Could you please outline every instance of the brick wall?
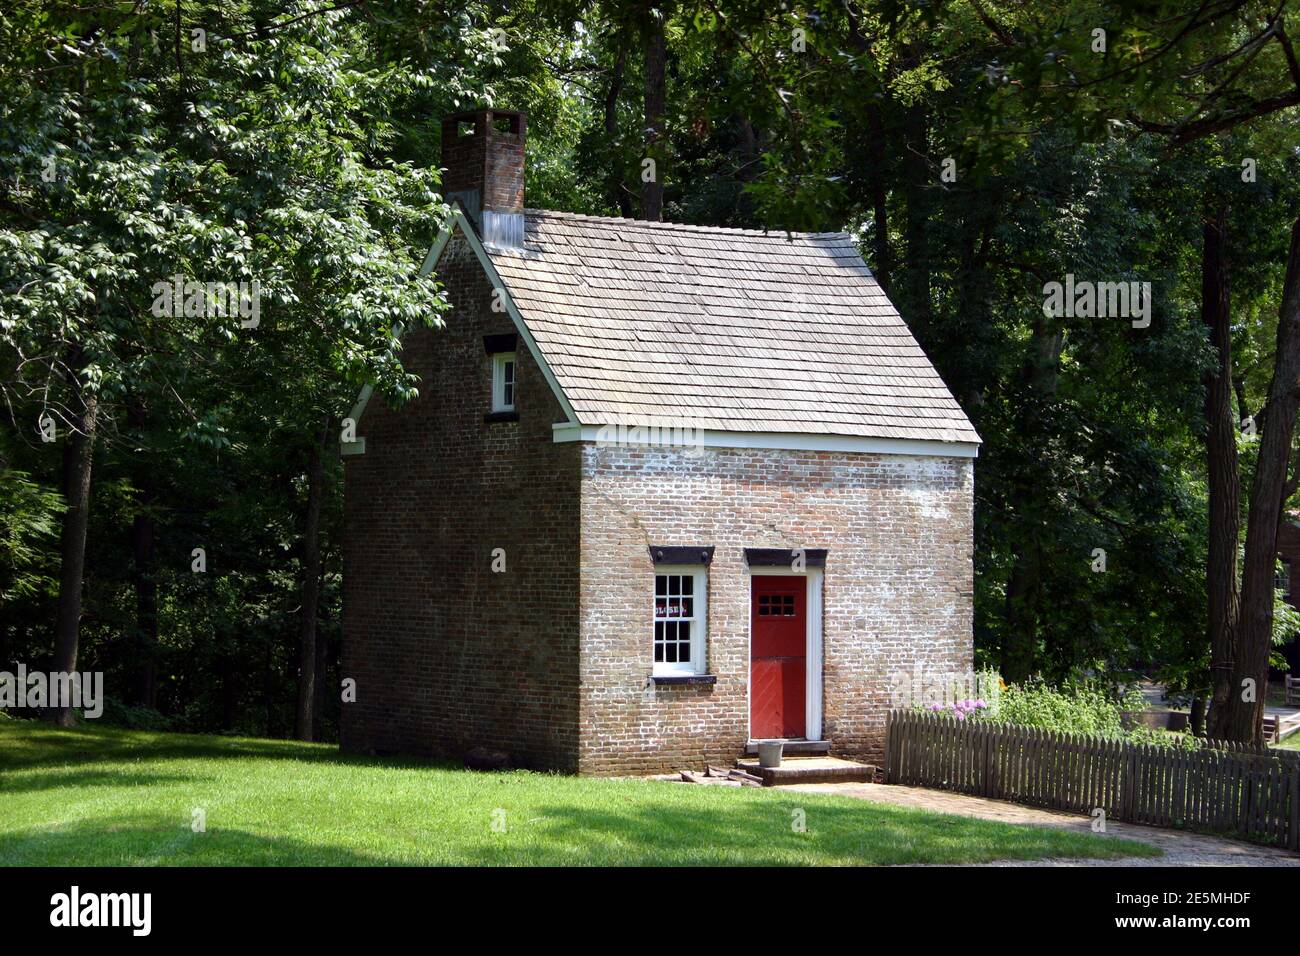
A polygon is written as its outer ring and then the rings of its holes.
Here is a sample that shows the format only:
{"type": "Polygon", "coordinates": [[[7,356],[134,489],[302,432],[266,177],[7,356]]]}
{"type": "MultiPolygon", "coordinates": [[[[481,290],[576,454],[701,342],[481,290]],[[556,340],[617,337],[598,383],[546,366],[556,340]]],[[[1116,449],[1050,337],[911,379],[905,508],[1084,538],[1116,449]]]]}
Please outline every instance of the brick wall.
{"type": "Polygon", "coordinates": [[[373,397],[357,429],[366,440],[365,455],[346,459],[343,675],[357,679],[357,702],[343,705],[341,737],[344,750],[459,756],[476,745],[509,751],[521,765],[577,769],[579,448],[551,442],[551,425],[565,417],[522,342],[517,353],[517,422],[484,422],[490,404],[491,361],[484,351],[483,335],[514,332],[509,316],[491,311],[491,286],[464,238],[456,237],[446,248],[438,270],[454,308],[446,317],[446,329],[410,331],[403,341],[403,362],[421,378],[420,397],[396,413],[373,397]],[[506,573],[491,572],[492,550],[506,549],[506,573]]]}
{"type": "Polygon", "coordinates": [[[522,212],[524,205],[524,147],[526,136],[526,115],[514,112],[479,111],[446,118],[442,125],[442,165],[446,170],[443,183],[444,193],[479,190],[482,208],[503,212],[522,212]],[[472,123],[474,132],[460,135],[459,128],[461,123],[472,123]],[[498,128],[498,122],[507,128],[498,128]]]}
{"type": "Polygon", "coordinates": [[[586,443],[582,456],[581,774],[654,772],[728,762],[740,754],[748,738],[748,584],[743,548],[827,548],[823,615],[824,736],[833,741],[833,754],[880,762],[883,751],[883,729],[894,674],[921,666],[923,674],[964,672],[972,665],[972,460],[790,451],[707,449],[694,457],[679,449],[627,448],[586,443]],[[715,686],[652,686],[652,566],[649,545],[715,545],[709,576],[708,671],[718,678],[715,686]]]}

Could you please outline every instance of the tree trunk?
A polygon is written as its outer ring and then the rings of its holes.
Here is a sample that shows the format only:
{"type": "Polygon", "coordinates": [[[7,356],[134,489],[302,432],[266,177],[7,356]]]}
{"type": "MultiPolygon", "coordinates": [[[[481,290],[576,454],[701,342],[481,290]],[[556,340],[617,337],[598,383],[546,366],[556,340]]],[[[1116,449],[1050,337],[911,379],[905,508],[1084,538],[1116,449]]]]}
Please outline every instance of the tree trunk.
{"type": "MultiPolygon", "coordinates": [[[[328,639],[319,633],[319,623],[316,644],[316,671],[315,692],[313,696],[313,727],[318,739],[320,739],[324,721],[326,702],[325,698],[329,671],[330,648],[328,639]]],[[[318,586],[323,592],[323,581],[318,586]]],[[[321,560],[322,570],[325,562],[321,560]]]]}
{"type": "Polygon", "coordinates": [[[1202,317],[1217,355],[1217,366],[1205,375],[1205,399],[1207,474],[1209,502],[1209,535],[1207,557],[1207,579],[1208,637],[1211,654],[1212,706],[1210,710],[1211,736],[1220,737],[1220,721],[1227,716],[1235,651],[1235,637],[1239,606],[1238,579],[1238,545],[1240,517],[1240,485],[1237,448],[1237,423],[1233,408],[1230,314],[1225,252],[1226,242],[1226,210],[1219,209],[1204,224],[1202,263],[1202,317]]]}
{"type": "Polygon", "coordinates": [[[607,143],[613,160],[610,164],[610,180],[613,194],[623,218],[631,218],[633,214],[631,196],[626,182],[622,153],[619,149],[617,108],[623,85],[627,54],[627,46],[620,43],[604,98],[604,126],[607,143]]]}
{"type": "Polygon", "coordinates": [[[1206,737],[1206,709],[1207,701],[1205,696],[1194,696],[1191,702],[1189,722],[1192,734],[1197,737],[1206,737]]]}
{"type": "Polygon", "coordinates": [[[661,142],[663,134],[665,103],[665,78],[666,48],[665,27],[663,13],[652,8],[647,13],[644,52],[645,82],[645,96],[644,100],[646,156],[655,161],[654,175],[642,185],[642,218],[651,221],[662,220],[663,194],[663,178],[661,142]]]}
{"type": "Polygon", "coordinates": [[[1041,548],[1036,533],[1032,532],[1030,540],[1018,550],[1005,591],[1006,632],[1001,646],[1000,659],[1000,674],[1007,683],[1022,683],[1034,673],[1037,638],[1038,602],[1040,591],[1041,548]]]}
{"type": "Polygon", "coordinates": [[[277,642],[268,634],[264,650],[262,684],[263,730],[263,737],[271,738],[276,735],[276,722],[274,718],[275,692],[277,684],[274,672],[274,666],[277,656],[277,642]]]}
{"type": "MultiPolygon", "coordinates": [[[[890,274],[891,260],[888,231],[887,200],[887,148],[883,112],[879,102],[869,99],[864,105],[866,137],[856,135],[853,129],[849,130],[850,140],[854,141],[849,153],[857,153],[860,147],[867,161],[866,172],[869,182],[866,187],[869,192],[872,216],[873,273],[883,291],[888,295],[890,291],[890,274]]],[[[846,4],[850,43],[857,56],[870,57],[870,45],[861,30],[860,17],[846,4]]],[[[887,83],[882,82],[877,92],[882,100],[887,96],[887,83]]],[[[888,29],[891,43],[894,33],[892,24],[888,29]]]]}
{"type": "Polygon", "coordinates": [[[872,176],[871,193],[873,215],[872,240],[875,263],[874,274],[882,290],[889,295],[891,262],[888,230],[885,134],[881,110],[877,104],[868,104],[866,108],[868,127],[867,148],[872,176]]]}
{"type": "MultiPolygon", "coordinates": [[[[60,586],[54,637],[54,671],[70,673],[76,670],[77,664],[92,465],[98,414],[97,398],[93,393],[82,392],[84,408],[64,448],[63,492],[66,506],[61,532],[61,561],[60,586]]],[[[61,726],[72,726],[76,718],[70,705],[55,709],[55,720],[61,726]]]]}
{"type": "MultiPolygon", "coordinates": [[[[136,600],[136,638],[135,699],[138,706],[156,709],[156,660],[158,636],[157,593],[154,564],[154,548],[155,532],[152,516],[143,512],[135,516],[132,527],[133,570],[132,574],[136,600]]],[[[139,501],[146,508],[152,499],[147,489],[142,488],[139,501]]]]}
{"type": "Polygon", "coordinates": [[[233,651],[223,655],[218,663],[218,671],[220,675],[222,708],[222,728],[227,731],[235,729],[238,689],[236,683],[235,655],[233,651]]]}
{"type": "Polygon", "coordinates": [[[1228,740],[1263,742],[1262,722],[1272,635],[1277,532],[1283,506],[1294,426],[1300,395],[1300,218],[1293,226],[1277,332],[1274,372],[1268,395],[1268,409],[1262,430],[1257,466],[1251,490],[1246,536],[1236,657],[1232,674],[1232,690],[1224,713],[1215,723],[1228,740]],[[1254,701],[1243,700],[1247,681],[1254,681],[1254,701]]]}
{"type": "Polygon", "coordinates": [[[931,283],[931,267],[928,238],[929,211],[928,192],[930,188],[927,126],[928,118],[922,106],[916,105],[908,108],[906,115],[902,181],[905,199],[904,232],[905,266],[900,283],[900,301],[904,310],[904,315],[923,348],[927,348],[932,316],[931,283]]]}
{"type": "MultiPolygon", "coordinates": [[[[136,470],[134,481],[137,489],[136,510],[131,529],[132,563],[132,582],[135,595],[136,615],[134,640],[135,668],[135,703],[139,706],[156,709],[156,659],[158,634],[157,587],[155,572],[155,528],[151,507],[155,498],[150,463],[146,460],[136,470]]],[[[129,414],[131,427],[139,434],[140,445],[144,445],[144,433],[147,426],[147,414],[143,404],[138,401],[132,404],[129,414]]]]}
{"type": "Polygon", "coordinates": [[[313,721],[317,664],[317,615],[320,592],[320,558],[319,533],[324,487],[324,457],[331,427],[327,421],[318,432],[310,449],[308,479],[308,496],[304,531],[301,635],[299,653],[299,680],[295,736],[300,740],[309,741],[313,739],[313,721]]]}
{"type": "MultiPolygon", "coordinates": [[[[1005,610],[1006,627],[1001,647],[1000,664],[1004,679],[1011,683],[1021,682],[1035,672],[1039,622],[1041,613],[1041,572],[1043,557],[1042,483],[1029,474],[1016,483],[1012,511],[1012,532],[1020,541],[1006,587],[1005,610]]],[[[1024,384],[1020,431],[1022,439],[1030,448],[1043,439],[1044,406],[1053,400],[1058,388],[1060,364],[1065,332],[1040,312],[1036,313],[1032,337],[1022,373],[1024,384]]]]}
{"type": "Polygon", "coordinates": [[[750,225],[754,222],[755,205],[751,195],[744,187],[757,180],[760,174],[763,149],[763,139],[750,118],[742,114],[737,117],[738,143],[738,158],[736,178],[738,189],[734,205],[735,220],[738,225],[750,225]]]}

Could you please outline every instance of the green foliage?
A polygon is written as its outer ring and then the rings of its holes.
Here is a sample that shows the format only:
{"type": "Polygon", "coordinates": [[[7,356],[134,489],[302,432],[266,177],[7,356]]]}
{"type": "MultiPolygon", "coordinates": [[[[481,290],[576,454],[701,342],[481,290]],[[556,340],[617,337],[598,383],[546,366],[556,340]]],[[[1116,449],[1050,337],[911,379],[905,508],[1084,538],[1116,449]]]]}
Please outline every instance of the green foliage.
{"type": "Polygon", "coordinates": [[[63,508],[61,496],[37,483],[25,472],[3,468],[0,472],[0,605],[11,606],[15,603],[42,596],[49,597],[57,585],[57,567],[51,559],[52,547],[58,536],[58,520],[63,508]]]}
{"type": "MultiPolygon", "coordinates": [[[[401,362],[401,330],[436,324],[447,304],[436,282],[416,273],[443,214],[437,170],[441,116],[490,103],[528,111],[528,204],[590,213],[636,215],[646,144],[644,42],[650,16],[662,16],[669,50],[663,139],[654,146],[669,220],[773,229],[844,230],[854,234],[923,348],[984,439],[975,482],[975,653],[979,665],[1059,683],[1090,673],[1113,685],[1143,672],[1190,699],[1208,687],[1203,380],[1212,358],[1199,315],[1201,226],[1207,206],[1228,208],[1237,413],[1258,414],[1270,380],[1288,226],[1300,204],[1293,109],[1169,149],[1170,139],[1282,96],[1291,78],[1278,32],[1251,46],[1276,10],[1254,0],[1203,18],[1172,0],[1134,6],[1097,1],[865,4],[818,0],[794,8],[756,0],[650,7],[543,0],[440,5],[379,0],[358,6],[254,0],[81,8],[18,0],[0,11],[0,409],[0,662],[49,657],[57,582],[63,447],[88,395],[100,402],[82,630],[82,662],[105,671],[124,700],[146,659],[158,673],[158,709],[186,728],[285,734],[291,724],[308,454],[322,428],[331,439],[364,381],[398,404],[422,388],[401,362]],[[1151,282],[1151,325],[1043,315],[1043,284],[1066,277],[1151,282]],[[235,317],[155,315],[152,285],[173,275],[261,283],[261,325],[248,330],[235,317]],[[158,641],[147,649],[147,591],[157,587],[158,641]],[[153,556],[137,560],[132,543],[142,521],[153,534],[153,556]],[[58,422],[60,441],[40,443],[34,424],[46,412],[58,422]],[[205,547],[210,571],[190,572],[190,551],[205,547]],[[1258,160],[1255,182],[1242,181],[1242,157],[1258,160]],[[190,30],[202,28],[207,49],[192,50],[190,30]]],[[[327,455],[320,629],[328,649],[325,684],[336,685],[341,591],[339,463],[327,455]]],[[[1046,721],[1059,705],[1039,699],[1023,683],[1011,702],[1046,721]]],[[[1278,604],[1274,642],[1296,639],[1300,616],[1278,604]]],[[[1243,487],[1248,487],[1259,440],[1241,436],[1243,487]]],[[[1060,713],[1110,725],[1100,710],[1076,701],[1060,713]]]]}
{"type": "Polygon", "coordinates": [[[1071,734],[1084,734],[1123,740],[1133,744],[1194,750],[1203,746],[1203,741],[1189,733],[1168,731],[1141,725],[1126,728],[1123,715],[1127,712],[1140,712],[1148,707],[1142,693],[1135,686],[1119,690],[1096,679],[1074,679],[1055,687],[1038,680],[1006,686],[991,702],[992,706],[978,715],[980,719],[1071,734]]]}
{"type": "Polygon", "coordinates": [[[110,696],[103,701],[103,713],[94,721],[98,724],[131,730],[152,731],[166,731],[172,729],[175,722],[155,709],[130,705],[110,696]]]}
{"type": "Polygon", "coordinates": [[[1126,735],[1120,715],[1127,710],[1142,710],[1145,705],[1140,693],[1134,692],[1119,696],[1093,680],[1071,680],[1056,688],[1039,680],[1010,685],[1002,693],[996,709],[987,718],[1001,722],[1068,733],[1087,734],[1109,737],[1121,737],[1126,735]]]}
{"type": "Polygon", "coordinates": [[[1173,748],[1191,751],[1202,749],[1205,745],[1204,739],[1195,736],[1189,732],[1176,732],[1145,726],[1136,726],[1127,731],[1125,738],[1128,742],[1141,745],[1165,748],[1173,748]]]}
{"type": "MultiPolygon", "coordinates": [[[[90,395],[99,406],[79,664],[104,670],[119,697],[129,698],[146,662],[158,673],[158,706],[190,726],[284,733],[291,722],[307,452],[323,429],[330,443],[364,382],[395,403],[415,396],[418,382],[400,365],[400,331],[437,324],[446,305],[436,280],[417,273],[445,211],[423,136],[457,100],[483,88],[483,71],[494,68],[476,6],[451,14],[404,3],[325,13],[316,5],[236,0],[206,6],[58,8],[23,0],[0,14],[0,394],[9,420],[0,451],[7,468],[0,489],[0,589],[5,606],[0,661],[42,662],[51,651],[61,454],[90,395]],[[157,286],[177,275],[200,282],[259,283],[260,322],[208,309],[196,315],[159,308],[157,286]],[[58,441],[46,444],[35,437],[41,415],[57,423],[58,441]],[[190,551],[198,545],[210,555],[210,572],[190,572],[190,551]],[[151,582],[159,634],[155,643],[145,628],[151,582]],[[152,543],[143,558],[131,552],[141,520],[152,543]]],[[[329,454],[322,546],[326,585],[322,632],[337,661],[338,462],[329,454]]]]}
{"type": "Polygon", "coordinates": [[[1281,650],[1284,646],[1300,637],[1300,610],[1288,603],[1283,592],[1279,589],[1274,591],[1272,648],[1270,655],[1270,666],[1279,670],[1286,671],[1290,669],[1289,663],[1281,650]]]}

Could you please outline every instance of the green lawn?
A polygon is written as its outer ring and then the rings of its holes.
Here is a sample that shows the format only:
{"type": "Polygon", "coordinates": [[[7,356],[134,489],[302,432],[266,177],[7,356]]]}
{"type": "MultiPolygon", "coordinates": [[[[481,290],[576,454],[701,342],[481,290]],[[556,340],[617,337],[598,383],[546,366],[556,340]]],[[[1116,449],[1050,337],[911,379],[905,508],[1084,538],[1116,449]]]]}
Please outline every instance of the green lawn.
{"type": "Polygon", "coordinates": [[[878,805],[850,799],[768,790],[677,785],[648,781],[586,779],[522,772],[487,774],[425,763],[340,756],[335,747],[253,739],[149,733],[101,728],[68,730],[0,717],[0,865],[54,865],[647,864],[760,864],[817,865],[975,862],[1006,858],[1159,855],[1146,844],[1052,829],[1008,825],[878,805]],[[807,833],[796,833],[791,824],[796,809],[806,812],[807,833]],[[206,832],[192,832],[193,808],[206,813],[206,832]],[[494,815],[506,832],[494,831],[494,815]]]}

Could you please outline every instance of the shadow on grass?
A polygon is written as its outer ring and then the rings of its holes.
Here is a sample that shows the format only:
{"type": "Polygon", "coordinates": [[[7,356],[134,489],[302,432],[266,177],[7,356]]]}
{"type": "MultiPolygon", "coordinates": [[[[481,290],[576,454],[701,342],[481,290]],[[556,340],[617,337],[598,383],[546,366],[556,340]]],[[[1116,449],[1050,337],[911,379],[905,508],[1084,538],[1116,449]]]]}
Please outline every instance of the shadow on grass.
{"type": "Polygon", "coordinates": [[[68,825],[53,826],[0,836],[0,866],[200,866],[204,865],[291,866],[364,866],[385,865],[398,862],[381,856],[372,856],[333,846],[310,843],[282,837],[270,837],[242,830],[215,827],[201,833],[192,832],[188,823],[155,814],[136,814],[68,825]]]}
{"type": "Polygon", "coordinates": [[[666,807],[656,801],[612,811],[556,806],[541,809],[534,840],[528,838],[527,825],[465,849],[465,862],[492,865],[893,865],[915,863],[948,864],[1051,857],[1116,858],[1137,855],[1160,855],[1148,845],[1049,828],[1013,825],[958,816],[927,813],[864,802],[854,806],[793,796],[772,795],[768,798],[714,807],[666,807]],[[800,811],[807,831],[795,830],[796,811],[800,811]]]}
{"type": "MultiPolygon", "coordinates": [[[[193,773],[181,774],[171,774],[144,772],[136,773],[122,770],[106,771],[87,770],[83,771],[65,771],[47,774],[26,774],[21,777],[5,774],[0,776],[0,796],[59,789],[103,786],[108,787],[141,787],[172,783],[195,783],[199,779],[193,773]]],[[[21,769],[31,771],[33,765],[21,769]]]]}
{"type": "Polygon", "coordinates": [[[907,814],[808,804],[808,832],[796,833],[789,826],[789,808],[772,800],[695,811],[654,806],[616,812],[560,807],[547,808],[532,822],[513,825],[504,833],[457,834],[451,841],[434,825],[408,835],[406,843],[369,852],[288,836],[269,836],[236,828],[211,827],[204,833],[194,833],[173,815],[132,814],[73,824],[42,827],[0,837],[0,866],[206,866],[375,866],[432,864],[501,866],[740,865],[884,865],[919,862],[950,863],[1098,854],[1108,848],[1118,857],[1122,844],[1097,838],[1062,839],[1065,833],[949,817],[909,820],[907,814]],[[1097,854],[1070,853],[1070,849],[1090,844],[1097,854]]]}
{"type": "Polygon", "coordinates": [[[143,732],[111,727],[91,727],[61,728],[35,720],[0,721],[0,766],[14,770],[82,762],[244,758],[277,759],[329,764],[371,766],[398,769],[421,768],[459,768],[459,764],[449,761],[406,756],[380,757],[339,752],[338,745],[218,735],[182,734],[171,732],[143,732]]]}

